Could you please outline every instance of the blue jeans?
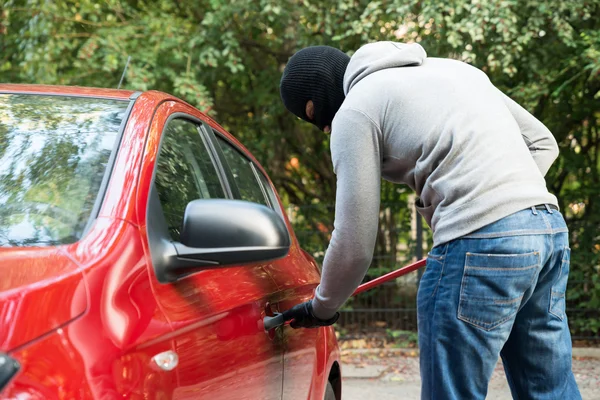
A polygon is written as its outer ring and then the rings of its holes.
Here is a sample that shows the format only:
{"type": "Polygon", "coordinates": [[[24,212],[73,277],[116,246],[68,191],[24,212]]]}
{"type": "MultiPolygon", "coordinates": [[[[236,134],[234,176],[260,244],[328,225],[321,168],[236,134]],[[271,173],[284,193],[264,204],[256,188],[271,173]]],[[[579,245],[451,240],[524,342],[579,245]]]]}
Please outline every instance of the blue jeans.
{"type": "Polygon", "coordinates": [[[422,399],[485,399],[489,380],[500,355],[514,399],[553,399],[568,400],[581,398],[571,367],[572,347],[565,309],[565,294],[569,270],[570,253],[567,227],[561,214],[554,210],[540,210],[533,208],[515,213],[466,236],[433,248],[428,257],[426,270],[421,279],[417,298],[421,377],[422,381],[422,399]]]}

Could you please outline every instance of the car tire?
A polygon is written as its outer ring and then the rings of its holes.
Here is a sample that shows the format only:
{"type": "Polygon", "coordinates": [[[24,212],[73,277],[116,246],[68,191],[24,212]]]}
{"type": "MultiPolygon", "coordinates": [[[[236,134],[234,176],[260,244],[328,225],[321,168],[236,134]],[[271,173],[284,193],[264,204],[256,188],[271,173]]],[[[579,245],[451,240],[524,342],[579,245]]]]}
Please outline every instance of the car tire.
{"type": "Polygon", "coordinates": [[[328,381],[326,387],[324,398],[324,400],[337,400],[334,389],[331,383],[331,382],[328,381]]]}

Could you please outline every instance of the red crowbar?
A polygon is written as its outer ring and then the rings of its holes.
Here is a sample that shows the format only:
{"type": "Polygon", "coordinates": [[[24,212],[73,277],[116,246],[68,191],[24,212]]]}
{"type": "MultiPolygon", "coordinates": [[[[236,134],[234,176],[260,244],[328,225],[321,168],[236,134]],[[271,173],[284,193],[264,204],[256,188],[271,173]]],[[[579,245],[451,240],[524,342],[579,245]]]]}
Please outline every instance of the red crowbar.
{"type": "MultiPolygon", "coordinates": [[[[352,295],[355,296],[365,291],[369,290],[386,282],[414,271],[426,265],[426,259],[423,259],[416,262],[400,268],[375,279],[362,284],[358,287],[352,295]]],[[[287,322],[282,313],[276,313],[273,317],[265,316],[263,321],[265,330],[267,331],[283,325],[287,322]]]]}

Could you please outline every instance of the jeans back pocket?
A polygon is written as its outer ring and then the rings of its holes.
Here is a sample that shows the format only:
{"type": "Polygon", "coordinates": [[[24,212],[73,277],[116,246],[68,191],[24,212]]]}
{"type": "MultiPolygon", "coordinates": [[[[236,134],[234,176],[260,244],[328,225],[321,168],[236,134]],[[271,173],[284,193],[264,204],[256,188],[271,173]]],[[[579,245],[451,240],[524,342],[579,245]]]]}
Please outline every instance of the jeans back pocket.
{"type": "Polygon", "coordinates": [[[458,318],[477,327],[489,331],[511,319],[518,311],[525,293],[531,286],[540,269],[540,256],[538,251],[524,254],[485,254],[467,253],[461,285],[458,313],[458,318]]]}

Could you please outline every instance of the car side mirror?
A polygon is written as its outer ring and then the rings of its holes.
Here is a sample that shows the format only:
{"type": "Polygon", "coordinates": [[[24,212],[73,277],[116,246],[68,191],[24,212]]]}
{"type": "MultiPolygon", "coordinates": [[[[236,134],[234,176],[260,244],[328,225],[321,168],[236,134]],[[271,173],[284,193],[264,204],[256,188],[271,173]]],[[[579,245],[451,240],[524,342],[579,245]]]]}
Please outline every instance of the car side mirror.
{"type": "Polygon", "coordinates": [[[186,207],[181,235],[181,243],[173,243],[175,253],[171,254],[165,266],[164,275],[168,282],[200,269],[268,261],[284,257],[288,254],[291,242],[287,228],[282,218],[270,208],[258,204],[237,200],[214,199],[192,200],[186,207]]]}
{"type": "Polygon", "coordinates": [[[18,372],[20,368],[20,364],[6,353],[0,353],[0,391],[8,385],[8,384],[18,372]]]}

